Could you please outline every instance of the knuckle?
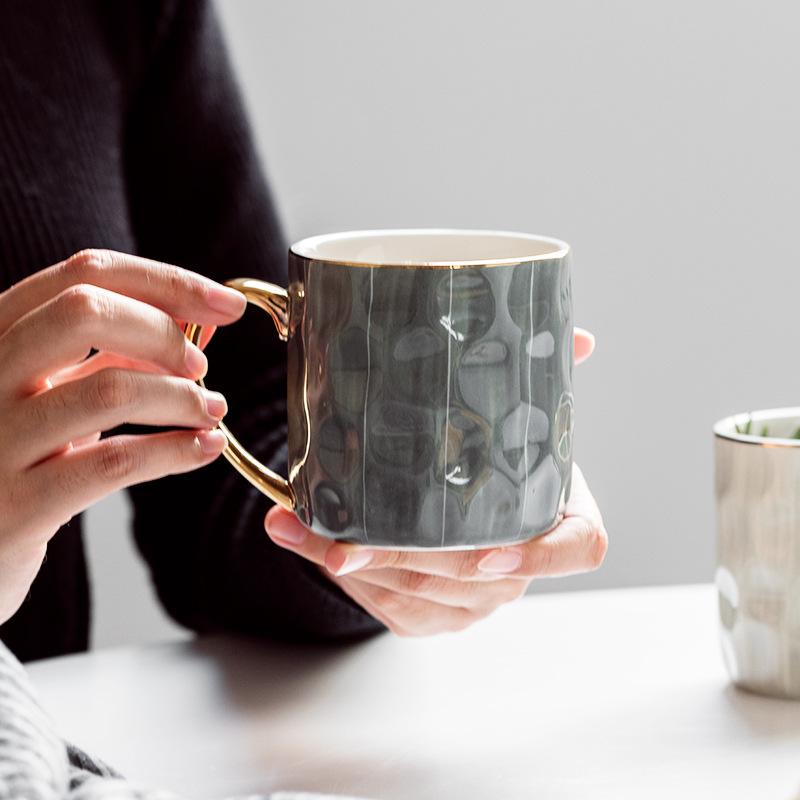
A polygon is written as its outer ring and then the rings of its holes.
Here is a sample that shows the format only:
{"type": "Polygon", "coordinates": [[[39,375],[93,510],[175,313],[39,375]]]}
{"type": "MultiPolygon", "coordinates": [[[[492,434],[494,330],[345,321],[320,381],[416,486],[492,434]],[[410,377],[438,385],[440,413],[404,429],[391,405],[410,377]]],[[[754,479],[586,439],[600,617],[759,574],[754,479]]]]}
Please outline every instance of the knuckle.
{"type": "Polygon", "coordinates": [[[162,265],[159,270],[159,277],[166,293],[173,299],[178,299],[183,298],[190,294],[197,294],[198,283],[185,271],[177,267],[173,267],[168,265],[162,265]]]}
{"type": "Polygon", "coordinates": [[[91,322],[102,318],[107,314],[108,305],[97,288],[88,284],[77,284],[63,291],[59,297],[65,319],[68,324],[91,322]]]}
{"type": "Polygon", "coordinates": [[[426,595],[435,590],[436,586],[436,580],[435,576],[409,570],[401,571],[399,579],[401,592],[412,595],[426,595]]]}
{"type": "Polygon", "coordinates": [[[209,456],[202,448],[200,440],[196,434],[181,436],[174,444],[175,451],[174,460],[176,464],[182,464],[190,467],[196,464],[200,464],[204,463],[208,460],[209,456]]]}
{"type": "Polygon", "coordinates": [[[186,407],[189,412],[197,418],[202,419],[208,416],[205,401],[200,389],[195,383],[187,380],[183,384],[183,390],[186,407]]]}
{"type": "Polygon", "coordinates": [[[108,269],[111,263],[111,256],[108,250],[93,248],[88,248],[80,251],[71,256],[67,261],[68,267],[72,273],[76,273],[84,281],[97,277],[108,269]]]}
{"type": "Polygon", "coordinates": [[[96,411],[106,411],[130,405],[134,402],[134,382],[130,376],[123,371],[114,369],[105,369],[97,373],[88,390],[88,406],[96,411]]]}
{"type": "Polygon", "coordinates": [[[533,545],[529,551],[526,565],[525,573],[531,576],[546,575],[550,574],[552,568],[554,556],[554,548],[545,536],[540,539],[534,540],[533,545]]]}
{"type": "Polygon", "coordinates": [[[588,561],[590,569],[596,569],[600,567],[604,561],[608,548],[608,535],[603,525],[591,525],[588,530],[587,535],[587,547],[588,561]]]}
{"type": "Polygon", "coordinates": [[[79,491],[84,484],[93,477],[93,469],[83,470],[72,467],[68,467],[57,471],[50,478],[51,485],[45,485],[44,481],[40,481],[37,486],[38,493],[43,494],[55,490],[56,493],[65,498],[69,498],[79,491]]]}
{"type": "Polygon", "coordinates": [[[453,576],[456,580],[467,580],[473,578],[477,572],[474,553],[469,551],[465,551],[455,553],[453,576]]]}
{"type": "Polygon", "coordinates": [[[24,416],[25,420],[23,428],[28,436],[34,431],[40,432],[51,429],[53,412],[57,412],[59,408],[63,403],[61,399],[63,393],[57,392],[46,392],[41,396],[33,398],[27,403],[24,416]]]}
{"type": "Polygon", "coordinates": [[[188,341],[185,337],[183,332],[174,319],[164,312],[156,311],[158,318],[158,324],[160,328],[160,336],[164,344],[165,351],[178,367],[183,367],[188,341]]]}
{"type": "Polygon", "coordinates": [[[402,616],[406,609],[406,603],[403,597],[396,592],[386,589],[381,589],[376,592],[375,602],[389,618],[395,621],[398,616],[402,616]]]}
{"type": "Polygon", "coordinates": [[[21,436],[33,440],[57,428],[60,421],[65,418],[65,411],[69,413],[77,405],[74,393],[68,390],[50,390],[31,398],[13,415],[17,424],[9,424],[2,432],[14,431],[17,437],[21,436]]]}
{"type": "Polygon", "coordinates": [[[380,565],[385,568],[400,569],[405,569],[408,563],[408,554],[401,550],[390,550],[382,554],[380,565]]]}
{"type": "Polygon", "coordinates": [[[112,438],[107,440],[99,452],[96,465],[100,478],[108,482],[116,482],[127,479],[138,469],[140,460],[135,449],[128,442],[116,440],[112,438]]]}

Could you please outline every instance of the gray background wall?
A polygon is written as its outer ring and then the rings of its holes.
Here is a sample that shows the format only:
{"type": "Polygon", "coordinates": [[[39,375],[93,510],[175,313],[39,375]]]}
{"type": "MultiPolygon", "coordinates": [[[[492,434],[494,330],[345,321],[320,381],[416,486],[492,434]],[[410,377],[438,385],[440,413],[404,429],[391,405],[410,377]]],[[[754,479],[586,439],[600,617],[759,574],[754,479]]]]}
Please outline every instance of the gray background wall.
{"type": "MultiPolygon", "coordinates": [[[[401,226],[465,226],[512,229],[556,235],[573,243],[576,319],[598,335],[598,352],[576,375],[578,457],[604,510],[612,542],[606,565],[593,575],[541,583],[539,588],[558,589],[709,580],[713,570],[711,422],[732,411],[800,403],[796,373],[800,248],[797,232],[800,197],[797,8],[788,2],[759,3],[713,0],[551,2],[436,0],[347,0],[343,2],[223,0],[219,5],[263,155],[290,238],[340,229],[401,226]]],[[[124,529],[126,508],[114,497],[88,515],[98,610],[96,644],[146,640],[174,634],[148,596],[147,577],[131,551],[124,529]]]]}

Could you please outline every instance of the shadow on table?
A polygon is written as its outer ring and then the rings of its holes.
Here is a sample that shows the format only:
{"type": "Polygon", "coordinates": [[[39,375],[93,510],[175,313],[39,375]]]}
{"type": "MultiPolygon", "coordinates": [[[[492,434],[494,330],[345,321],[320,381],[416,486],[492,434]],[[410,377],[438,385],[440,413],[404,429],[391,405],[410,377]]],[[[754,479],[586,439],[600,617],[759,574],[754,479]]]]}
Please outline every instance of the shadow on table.
{"type": "Polygon", "coordinates": [[[317,725],[303,722],[304,715],[320,713],[342,680],[359,682],[355,670],[364,649],[372,646],[373,640],[337,646],[296,645],[221,635],[185,642],[185,654],[193,660],[203,659],[211,666],[226,699],[239,710],[250,728],[241,745],[250,753],[246,758],[260,764],[255,781],[252,775],[237,778],[241,783],[227,783],[224,792],[247,795],[287,789],[372,797],[376,788],[371,774],[378,769],[383,783],[381,798],[405,797],[401,789],[410,780],[423,784],[431,779],[432,765],[411,763],[398,752],[377,762],[348,747],[337,747],[335,742],[315,740],[315,736],[325,739],[324,731],[317,731],[317,725]],[[353,670],[343,668],[348,660],[354,660],[353,670]]]}
{"type": "Polygon", "coordinates": [[[370,646],[370,640],[335,646],[290,644],[240,636],[218,635],[187,642],[185,646],[193,658],[201,658],[213,661],[223,690],[232,702],[250,714],[264,712],[277,713],[283,708],[290,708],[296,705],[300,696],[307,702],[316,694],[325,691],[326,678],[334,673],[341,663],[354,658],[362,649],[370,646]]]}
{"type": "Polygon", "coordinates": [[[766,737],[795,735],[800,739],[800,701],[795,701],[764,696],[728,685],[724,691],[724,696],[730,708],[738,719],[743,722],[753,734],[766,737]]]}

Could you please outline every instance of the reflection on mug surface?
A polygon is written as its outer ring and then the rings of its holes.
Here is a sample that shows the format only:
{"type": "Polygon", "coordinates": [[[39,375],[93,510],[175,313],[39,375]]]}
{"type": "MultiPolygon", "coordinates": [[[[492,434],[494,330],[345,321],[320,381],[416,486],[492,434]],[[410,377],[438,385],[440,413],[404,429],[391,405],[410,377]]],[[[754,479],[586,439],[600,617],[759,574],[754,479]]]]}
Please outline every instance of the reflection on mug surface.
{"type": "Polygon", "coordinates": [[[330,432],[322,427],[316,437],[312,433],[297,488],[300,513],[305,522],[326,535],[378,545],[449,546],[515,541],[546,530],[556,522],[568,490],[572,448],[572,326],[568,266],[562,258],[509,265],[435,269],[346,265],[292,256],[291,271],[293,286],[321,284],[316,273],[325,273],[326,290],[336,296],[350,292],[350,301],[312,305],[318,321],[290,343],[290,360],[298,364],[327,348],[328,364],[321,374],[310,374],[301,397],[289,397],[290,408],[307,406],[310,419],[320,418],[325,408],[335,408],[352,435],[345,455],[341,433],[334,448],[330,432]],[[335,486],[340,503],[350,510],[348,528],[342,528],[339,514],[330,526],[330,502],[320,513],[317,488],[335,486]]]}
{"type": "MultiPolygon", "coordinates": [[[[405,230],[357,232],[310,237],[289,249],[289,291],[260,281],[239,278],[229,283],[272,316],[281,337],[288,342],[288,481],[259,462],[220,424],[229,442],[224,456],[257,487],[290,510],[317,533],[333,538],[385,547],[475,547],[519,541],[546,532],[558,521],[570,488],[574,410],[572,392],[573,336],[569,249],[563,242],[533,235],[488,231],[405,230]]],[[[200,329],[192,325],[189,337],[198,337],[200,329]]]]}

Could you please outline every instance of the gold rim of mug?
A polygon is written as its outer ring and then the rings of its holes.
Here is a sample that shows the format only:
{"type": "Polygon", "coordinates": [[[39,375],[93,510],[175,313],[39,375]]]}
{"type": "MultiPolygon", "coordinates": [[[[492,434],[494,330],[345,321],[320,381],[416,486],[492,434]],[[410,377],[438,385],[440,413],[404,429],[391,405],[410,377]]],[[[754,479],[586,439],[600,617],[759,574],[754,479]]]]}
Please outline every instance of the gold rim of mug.
{"type": "Polygon", "coordinates": [[[790,407],[788,408],[767,409],[750,412],[743,412],[725,417],[714,424],[713,431],[715,437],[732,441],[742,444],[764,447],[777,447],[796,448],[800,447],[800,440],[776,437],[764,437],[756,435],[742,434],[736,432],[734,427],[738,424],[746,424],[748,420],[757,423],[782,420],[789,418],[800,418],[800,407],[790,407]]]}
{"type": "Polygon", "coordinates": [[[422,228],[402,228],[398,229],[357,230],[317,235],[305,238],[291,245],[289,249],[290,254],[307,261],[363,268],[379,268],[383,267],[415,269],[434,268],[454,268],[511,266],[528,263],[563,259],[570,253],[570,246],[562,240],[547,236],[519,232],[477,229],[422,228]],[[535,255],[502,259],[487,259],[444,261],[409,261],[402,262],[387,260],[369,262],[317,257],[301,253],[297,249],[327,240],[343,239],[348,237],[394,235],[399,234],[476,234],[503,237],[515,237],[554,245],[557,249],[551,252],[535,255]]]}

